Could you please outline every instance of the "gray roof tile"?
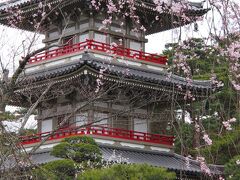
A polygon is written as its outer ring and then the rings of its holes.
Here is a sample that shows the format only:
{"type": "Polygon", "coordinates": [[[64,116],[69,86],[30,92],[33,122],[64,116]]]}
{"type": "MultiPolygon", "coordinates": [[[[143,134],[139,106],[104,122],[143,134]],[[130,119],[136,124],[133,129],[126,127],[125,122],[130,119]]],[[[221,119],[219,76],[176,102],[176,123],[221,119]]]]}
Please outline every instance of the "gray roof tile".
{"type": "Polygon", "coordinates": [[[186,88],[187,87],[190,89],[196,89],[200,90],[211,91],[213,87],[210,81],[205,81],[193,80],[192,84],[188,86],[187,80],[184,78],[173,74],[168,79],[168,74],[165,70],[161,71],[157,71],[150,69],[133,66],[117,63],[113,61],[111,63],[107,63],[103,59],[95,57],[89,53],[85,53],[82,58],[77,61],[68,63],[49,68],[44,68],[44,69],[32,72],[25,75],[20,78],[21,84],[24,85],[24,83],[28,84],[30,79],[32,83],[33,82],[37,82],[55,77],[60,77],[78,70],[84,66],[87,66],[98,71],[101,69],[107,69],[104,73],[114,75],[117,77],[121,76],[127,79],[131,79],[140,80],[140,81],[153,83],[157,85],[166,85],[170,86],[175,85],[180,85],[186,88]],[[128,69],[128,73],[126,73],[126,69],[128,69]]]}
{"type": "MultiPolygon", "coordinates": [[[[106,145],[100,145],[100,149],[102,153],[104,160],[110,162],[115,162],[139,164],[144,163],[155,166],[167,168],[167,169],[176,171],[177,173],[181,172],[185,174],[193,175],[202,174],[199,163],[194,160],[189,159],[189,166],[186,165],[186,160],[183,156],[170,152],[163,152],[146,150],[134,148],[122,147],[118,147],[106,145]]],[[[45,149],[41,149],[34,153],[35,154],[30,155],[30,159],[32,163],[32,166],[37,165],[45,164],[45,163],[61,159],[50,155],[51,148],[47,148],[45,149]]],[[[7,169],[15,167],[16,165],[14,158],[10,158],[0,165],[0,171],[3,171],[7,169]]],[[[217,175],[223,174],[223,166],[209,165],[211,172],[214,176],[217,175]]]]}
{"type": "MultiPolygon", "coordinates": [[[[118,160],[121,156],[121,162],[124,163],[135,163],[137,164],[142,163],[146,163],[154,166],[163,167],[171,170],[182,171],[190,172],[201,173],[201,171],[200,166],[198,162],[194,160],[189,159],[189,167],[187,167],[185,157],[182,156],[171,152],[161,152],[138,149],[120,147],[106,146],[100,145],[100,149],[102,153],[104,160],[107,161],[112,160],[110,161],[115,161],[119,162],[118,160]],[[115,158],[113,158],[114,153],[115,154],[115,158]]],[[[32,159],[34,163],[39,164],[41,164],[60,159],[50,155],[50,149],[46,149],[45,152],[36,153],[32,155],[32,159]]],[[[215,174],[222,174],[223,168],[223,166],[210,165],[209,168],[210,168],[212,173],[215,174]]]]}

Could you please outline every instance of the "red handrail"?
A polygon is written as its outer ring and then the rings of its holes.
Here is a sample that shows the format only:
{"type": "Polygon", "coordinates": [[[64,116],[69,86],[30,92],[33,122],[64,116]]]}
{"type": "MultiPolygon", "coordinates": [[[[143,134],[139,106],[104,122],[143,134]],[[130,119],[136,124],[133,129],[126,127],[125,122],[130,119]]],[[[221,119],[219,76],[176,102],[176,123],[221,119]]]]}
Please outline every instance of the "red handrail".
{"type": "Polygon", "coordinates": [[[54,132],[47,132],[26,136],[22,136],[20,137],[20,141],[24,144],[30,144],[39,142],[50,134],[51,134],[48,140],[52,140],[65,138],[70,136],[83,135],[92,135],[122,139],[137,141],[147,142],[150,143],[161,144],[171,146],[173,146],[174,138],[174,136],[163,135],[147,133],[130,130],[120,129],[101,126],[92,126],[83,128],[76,127],[72,128],[60,129],[54,132]]]}
{"type": "Polygon", "coordinates": [[[40,53],[30,58],[29,62],[30,64],[47,60],[65,55],[83,51],[86,49],[89,49],[110,54],[121,56],[138,60],[150,62],[159,64],[166,65],[167,61],[167,57],[165,56],[161,56],[154,54],[147,53],[142,51],[132,50],[134,49],[125,48],[104,43],[93,40],[86,40],[86,41],[71,45],[69,45],[52,50],[47,51],[42,53],[40,53]]]}

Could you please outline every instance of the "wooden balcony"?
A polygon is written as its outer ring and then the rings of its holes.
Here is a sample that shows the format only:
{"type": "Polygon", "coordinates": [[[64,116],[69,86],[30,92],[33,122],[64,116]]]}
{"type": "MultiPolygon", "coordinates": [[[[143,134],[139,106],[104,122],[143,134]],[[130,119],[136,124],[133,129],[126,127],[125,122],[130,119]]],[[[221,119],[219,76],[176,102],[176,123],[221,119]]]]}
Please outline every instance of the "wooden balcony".
{"type": "Polygon", "coordinates": [[[147,53],[142,51],[139,51],[127,48],[124,48],[120,46],[116,46],[92,40],[86,40],[85,42],[81,42],[76,44],[69,45],[52,50],[37,54],[37,55],[30,58],[29,64],[31,64],[49,60],[66,55],[71,55],[71,54],[87,50],[91,50],[112,55],[114,56],[118,56],[125,57],[129,59],[133,59],[136,61],[150,62],[162,65],[166,65],[167,61],[167,57],[165,56],[161,56],[154,54],[147,53]]]}
{"type": "Polygon", "coordinates": [[[174,136],[163,135],[147,133],[130,130],[126,130],[122,129],[106,127],[102,126],[91,126],[82,128],[78,127],[61,129],[51,132],[46,132],[32,135],[28,136],[21,136],[20,139],[23,145],[27,145],[37,143],[44,139],[48,137],[47,141],[62,139],[68,137],[72,136],[85,135],[92,135],[99,138],[106,138],[119,139],[119,141],[129,140],[129,141],[138,143],[141,142],[154,144],[159,145],[164,145],[169,147],[173,147],[174,140],[174,136]]]}

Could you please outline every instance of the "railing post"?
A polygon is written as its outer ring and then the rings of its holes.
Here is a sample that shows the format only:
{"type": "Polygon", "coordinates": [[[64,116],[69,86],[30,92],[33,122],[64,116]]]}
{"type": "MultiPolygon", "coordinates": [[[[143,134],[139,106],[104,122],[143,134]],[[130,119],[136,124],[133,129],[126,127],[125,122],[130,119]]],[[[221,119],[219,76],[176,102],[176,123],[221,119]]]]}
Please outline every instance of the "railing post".
{"type": "Polygon", "coordinates": [[[117,51],[117,55],[122,56],[124,56],[124,52],[122,48],[118,46],[117,48],[116,46],[117,51]]]}
{"type": "Polygon", "coordinates": [[[102,43],[102,51],[105,52],[107,51],[106,44],[104,43],[102,43]]]}
{"type": "Polygon", "coordinates": [[[143,140],[146,141],[146,135],[147,135],[144,131],[143,136],[143,140]]]}
{"type": "Polygon", "coordinates": [[[86,40],[87,42],[87,49],[92,49],[93,40],[86,39],[88,40],[86,40]]]}
{"type": "Polygon", "coordinates": [[[102,127],[102,133],[104,136],[105,132],[105,127],[102,127]]]}
{"type": "Polygon", "coordinates": [[[126,57],[130,57],[130,49],[126,48],[124,48],[124,56],[126,57]]]}
{"type": "Polygon", "coordinates": [[[108,127],[107,131],[107,135],[112,136],[113,129],[108,127]]]}
{"type": "Polygon", "coordinates": [[[141,59],[142,61],[143,57],[143,52],[141,51],[139,51],[139,59],[141,59]]]}
{"type": "Polygon", "coordinates": [[[132,131],[130,131],[130,139],[134,139],[134,132],[132,131]]]}
{"type": "Polygon", "coordinates": [[[86,130],[87,134],[91,134],[90,131],[91,131],[91,127],[86,127],[87,132],[86,130]]]}
{"type": "Polygon", "coordinates": [[[60,57],[63,53],[64,55],[64,48],[62,46],[60,49],[60,55],[58,54],[60,57]]]}

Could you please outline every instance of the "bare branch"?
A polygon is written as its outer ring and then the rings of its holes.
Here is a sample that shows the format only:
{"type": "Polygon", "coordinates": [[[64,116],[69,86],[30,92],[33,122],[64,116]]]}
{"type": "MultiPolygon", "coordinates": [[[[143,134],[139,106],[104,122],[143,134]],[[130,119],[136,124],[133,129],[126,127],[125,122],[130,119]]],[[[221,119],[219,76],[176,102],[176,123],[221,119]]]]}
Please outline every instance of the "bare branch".
{"type": "Polygon", "coordinates": [[[26,124],[30,116],[33,112],[37,106],[41,101],[45,95],[47,93],[54,83],[50,83],[48,86],[38,99],[29,109],[27,113],[25,115],[23,119],[23,122],[20,129],[19,128],[19,133],[20,135],[22,131],[23,131],[26,124]]]}

